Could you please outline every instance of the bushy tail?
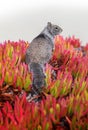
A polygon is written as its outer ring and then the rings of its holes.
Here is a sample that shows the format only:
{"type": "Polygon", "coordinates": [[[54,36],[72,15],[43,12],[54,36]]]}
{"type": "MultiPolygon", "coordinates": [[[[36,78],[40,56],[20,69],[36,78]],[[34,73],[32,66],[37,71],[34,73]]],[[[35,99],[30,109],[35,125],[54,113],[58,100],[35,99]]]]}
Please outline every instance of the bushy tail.
{"type": "Polygon", "coordinates": [[[41,93],[42,89],[43,86],[44,88],[45,84],[45,76],[43,70],[43,68],[40,64],[33,62],[30,64],[30,71],[32,72],[33,78],[32,88],[35,92],[37,94],[41,93]]]}

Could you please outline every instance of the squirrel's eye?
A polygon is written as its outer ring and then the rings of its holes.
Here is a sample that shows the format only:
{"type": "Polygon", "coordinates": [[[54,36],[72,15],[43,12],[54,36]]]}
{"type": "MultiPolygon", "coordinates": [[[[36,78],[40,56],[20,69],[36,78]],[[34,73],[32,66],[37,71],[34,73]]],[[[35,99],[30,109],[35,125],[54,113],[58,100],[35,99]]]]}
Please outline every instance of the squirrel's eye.
{"type": "Polygon", "coordinates": [[[56,30],[58,30],[58,27],[55,27],[56,30]]]}

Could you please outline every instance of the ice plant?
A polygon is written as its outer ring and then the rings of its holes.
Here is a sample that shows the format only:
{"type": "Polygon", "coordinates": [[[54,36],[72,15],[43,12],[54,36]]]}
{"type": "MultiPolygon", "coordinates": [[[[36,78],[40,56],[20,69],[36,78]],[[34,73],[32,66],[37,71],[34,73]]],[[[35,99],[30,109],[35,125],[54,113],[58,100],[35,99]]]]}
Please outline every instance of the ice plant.
{"type": "Polygon", "coordinates": [[[28,71],[28,67],[25,63],[25,53],[29,43],[21,40],[17,42],[5,41],[5,43],[1,44],[0,45],[0,129],[3,130],[59,130],[87,130],[88,128],[88,45],[84,46],[81,46],[81,44],[80,39],[74,37],[64,38],[61,36],[57,36],[55,39],[55,49],[53,53],[52,57],[50,61],[46,66],[45,72],[46,74],[46,86],[41,95],[41,101],[38,103],[36,103],[32,100],[27,101],[26,97],[27,95],[30,91],[32,83],[32,74],[28,71]]]}

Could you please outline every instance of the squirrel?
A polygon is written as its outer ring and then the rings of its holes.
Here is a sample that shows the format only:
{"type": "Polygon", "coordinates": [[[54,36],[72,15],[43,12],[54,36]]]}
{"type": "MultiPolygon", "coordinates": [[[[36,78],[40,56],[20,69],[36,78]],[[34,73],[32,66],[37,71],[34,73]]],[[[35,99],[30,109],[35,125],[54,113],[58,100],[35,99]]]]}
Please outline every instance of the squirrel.
{"type": "Polygon", "coordinates": [[[34,38],[28,47],[26,51],[25,60],[26,64],[28,64],[28,68],[29,70],[32,74],[33,79],[32,88],[34,93],[37,94],[41,93],[42,89],[45,85],[46,84],[45,81],[45,71],[44,73],[45,64],[48,63],[52,56],[52,53],[54,49],[54,40],[55,36],[60,34],[63,31],[62,28],[57,25],[55,25],[50,22],[48,22],[46,27],[43,30],[38,36],[34,38]]]}

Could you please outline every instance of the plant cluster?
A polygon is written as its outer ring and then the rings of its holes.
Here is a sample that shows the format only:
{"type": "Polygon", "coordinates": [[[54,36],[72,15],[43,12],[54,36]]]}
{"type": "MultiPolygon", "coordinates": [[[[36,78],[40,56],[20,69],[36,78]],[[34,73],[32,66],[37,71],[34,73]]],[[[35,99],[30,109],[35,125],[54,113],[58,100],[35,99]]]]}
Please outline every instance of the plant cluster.
{"type": "Polygon", "coordinates": [[[34,101],[28,101],[26,98],[28,93],[30,92],[32,83],[32,74],[28,71],[28,67],[25,63],[25,53],[29,43],[20,40],[19,42],[14,42],[8,41],[2,44],[0,44],[0,130],[88,130],[88,45],[84,46],[81,46],[81,44],[80,40],[74,37],[64,38],[61,36],[57,36],[55,39],[55,50],[54,50],[52,58],[48,64],[46,64],[46,71],[45,69],[46,75],[46,86],[41,95],[42,98],[40,102],[35,103],[34,101]]]}

